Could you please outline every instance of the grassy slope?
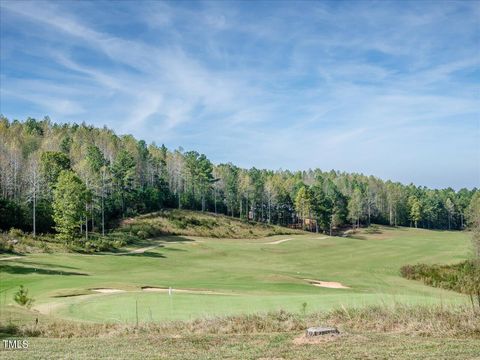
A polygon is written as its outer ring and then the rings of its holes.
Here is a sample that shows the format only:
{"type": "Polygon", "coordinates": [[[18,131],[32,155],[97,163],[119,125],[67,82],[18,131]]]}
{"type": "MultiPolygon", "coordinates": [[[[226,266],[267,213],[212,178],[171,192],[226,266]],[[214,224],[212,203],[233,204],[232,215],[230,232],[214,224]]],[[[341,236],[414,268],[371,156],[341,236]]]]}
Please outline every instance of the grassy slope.
{"type": "Polygon", "coordinates": [[[130,232],[137,235],[139,231],[145,233],[140,235],[156,236],[161,235],[178,235],[208,237],[225,238],[257,238],[275,235],[290,234],[300,234],[304,232],[279,226],[253,222],[249,222],[223,215],[203,212],[173,209],[169,209],[124,220],[121,224],[120,228],[124,231],[130,232]]]}
{"type": "MultiPolygon", "coordinates": [[[[231,239],[167,237],[143,241],[138,247],[160,245],[143,254],[127,255],[112,254],[86,255],[68,253],[60,254],[35,254],[11,261],[0,261],[2,273],[1,289],[11,288],[24,284],[36,299],[36,305],[43,305],[43,311],[50,311],[56,316],[94,321],[110,321],[135,322],[135,304],[138,303],[139,321],[155,321],[165,319],[188,319],[198,317],[284,309],[295,312],[301,311],[302,303],[307,302],[307,312],[337,307],[384,302],[428,303],[464,301],[464,297],[453,292],[433,288],[399,277],[399,267],[407,263],[451,263],[467,258],[469,241],[465,233],[420,230],[403,228],[395,229],[383,228],[380,234],[360,234],[355,238],[330,238],[317,234],[276,236],[265,239],[231,239]],[[146,285],[190,289],[206,289],[235,295],[175,294],[170,298],[167,294],[139,292],[139,288],[146,285]],[[52,298],[57,295],[88,293],[88,289],[97,287],[117,288],[132,291],[122,294],[98,294],[84,297],[52,298]],[[352,289],[329,289],[314,287],[305,282],[304,278],[341,282],[352,289]],[[274,245],[265,243],[284,238],[293,240],[274,245]]],[[[10,303],[14,292],[10,289],[0,296],[2,302],[10,303]]]]}

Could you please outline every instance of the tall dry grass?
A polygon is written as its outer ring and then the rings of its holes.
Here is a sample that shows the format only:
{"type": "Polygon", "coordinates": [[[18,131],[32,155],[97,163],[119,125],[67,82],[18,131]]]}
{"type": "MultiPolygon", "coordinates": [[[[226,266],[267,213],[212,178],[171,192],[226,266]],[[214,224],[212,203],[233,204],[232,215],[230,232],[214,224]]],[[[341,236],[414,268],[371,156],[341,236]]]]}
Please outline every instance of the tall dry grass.
{"type": "Polygon", "coordinates": [[[480,315],[467,306],[410,306],[398,304],[392,306],[371,306],[359,308],[341,308],[327,312],[303,315],[281,311],[262,314],[255,314],[199,319],[191,321],[171,321],[151,323],[142,323],[137,326],[130,324],[100,324],[59,321],[17,326],[10,324],[0,325],[0,333],[22,336],[34,336],[56,338],[91,337],[109,337],[139,335],[153,336],[157,335],[168,336],[224,334],[278,333],[304,330],[310,326],[335,326],[342,332],[377,332],[407,334],[412,334],[420,336],[447,336],[480,338],[480,315]]]}

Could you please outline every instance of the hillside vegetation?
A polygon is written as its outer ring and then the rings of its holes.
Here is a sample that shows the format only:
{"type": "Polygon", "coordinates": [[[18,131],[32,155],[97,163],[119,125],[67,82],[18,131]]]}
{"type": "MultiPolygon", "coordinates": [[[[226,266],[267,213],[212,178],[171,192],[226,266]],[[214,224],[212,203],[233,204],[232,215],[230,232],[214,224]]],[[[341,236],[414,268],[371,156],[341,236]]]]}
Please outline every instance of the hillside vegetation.
{"type": "MultiPolygon", "coordinates": [[[[420,186],[402,184],[360,174],[315,169],[306,171],[247,169],[236,166],[231,163],[213,164],[206,155],[194,151],[172,150],[136,139],[130,135],[118,136],[110,129],[74,124],[54,124],[47,118],[41,121],[30,118],[23,122],[10,120],[0,115],[0,229],[6,231],[15,228],[34,235],[52,233],[61,241],[68,243],[84,238],[88,249],[105,250],[112,246],[97,237],[89,239],[91,233],[105,234],[121,219],[171,208],[208,211],[263,223],[285,226],[291,225],[332,234],[336,228],[367,226],[373,223],[437,229],[462,230],[467,224],[465,220],[471,216],[475,199],[480,197],[478,189],[430,189],[420,186]]],[[[170,234],[199,234],[200,226],[183,219],[171,218],[172,226],[162,225],[170,234]]],[[[210,236],[239,236],[250,229],[222,231],[217,234],[207,229],[211,222],[206,221],[200,233],[210,236]]],[[[279,233],[267,227],[264,234],[279,233]]]]}
{"type": "Polygon", "coordinates": [[[121,222],[120,231],[127,232],[144,239],[164,235],[175,235],[226,238],[256,238],[277,235],[302,234],[303,231],[296,230],[283,227],[250,221],[241,220],[223,215],[185,210],[172,209],[168,210],[164,210],[128,219],[121,222]]]}
{"type": "Polygon", "coordinates": [[[469,260],[454,264],[438,264],[430,265],[426,264],[406,265],[401,268],[401,273],[403,277],[413,280],[419,280],[430,286],[438,287],[464,293],[469,295],[474,309],[477,305],[480,309],[480,268],[478,260],[469,260]]]}

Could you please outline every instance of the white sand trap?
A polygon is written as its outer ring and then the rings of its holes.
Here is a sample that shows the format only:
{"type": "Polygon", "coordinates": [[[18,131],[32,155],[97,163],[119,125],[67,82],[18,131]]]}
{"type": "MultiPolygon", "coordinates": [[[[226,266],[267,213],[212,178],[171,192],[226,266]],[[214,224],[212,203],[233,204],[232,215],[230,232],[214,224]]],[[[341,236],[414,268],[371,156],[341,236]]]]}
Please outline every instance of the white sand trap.
{"type": "Polygon", "coordinates": [[[95,292],[102,293],[107,293],[105,294],[112,293],[121,293],[126,291],[124,290],[119,289],[105,288],[98,288],[94,289],[89,289],[95,292]]]}
{"type": "Polygon", "coordinates": [[[19,256],[9,256],[11,257],[0,258],[0,261],[4,261],[11,260],[20,259],[23,257],[19,256]]]}
{"type": "Polygon", "coordinates": [[[322,236],[324,237],[319,237],[316,239],[321,240],[326,239],[329,237],[327,236],[322,236]]]}
{"type": "Polygon", "coordinates": [[[315,280],[307,279],[303,279],[308,282],[312,285],[314,286],[328,288],[343,289],[347,289],[350,287],[345,286],[342,284],[338,282],[331,282],[315,280]]]}
{"type": "MultiPolygon", "coordinates": [[[[218,292],[207,290],[197,290],[181,289],[171,288],[171,290],[172,294],[177,293],[181,293],[200,294],[221,295],[234,295],[236,294],[230,293],[226,293],[218,292]]],[[[145,286],[141,288],[141,290],[147,292],[156,292],[167,293],[169,292],[169,288],[156,287],[145,286]]]]}
{"type": "Polygon", "coordinates": [[[133,250],[127,253],[130,254],[141,254],[147,251],[151,250],[160,246],[161,245],[154,245],[156,246],[152,246],[138,249],[133,250]]]}
{"type": "Polygon", "coordinates": [[[275,245],[276,244],[280,244],[287,241],[294,240],[291,238],[286,238],[288,239],[283,239],[279,240],[266,243],[265,244],[275,245]]]}

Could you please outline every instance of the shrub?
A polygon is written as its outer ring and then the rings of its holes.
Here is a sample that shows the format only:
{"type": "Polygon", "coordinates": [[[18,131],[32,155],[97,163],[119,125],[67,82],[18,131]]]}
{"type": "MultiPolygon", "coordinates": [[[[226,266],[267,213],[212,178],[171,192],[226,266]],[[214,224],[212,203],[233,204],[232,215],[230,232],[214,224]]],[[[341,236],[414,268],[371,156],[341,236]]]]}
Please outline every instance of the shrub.
{"type": "Polygon", "coordinates": [[[473,299],[476,296],[479,308],[480,306],[480,262],[470,260],[451,265],[429,265],[425,264],[407,265],[403,266],[400,270],[401,275],[405,278],[413,280],[418,280],[422,281],[427,285],[452,290],[469,295],[473,306],[475,306],[473,299]]]}
{"type": "Polygon", "coordinates": [[[365,228],[365,233],[370,234],[377,234],[381,233],[379,226],[375,224],[371,224],[366,230],[365,228]]]}
{"type": "Polygon", "coordinates": [[[0,252],[13,252],[13,246],[10,242],[7,236],[6,236],[2,234],[0,237],[0,252]]]}
{"type": "Polygon", "coordinates": [[[25,307],[30,308],[34,300],[33,298],[28,296],[28,289],[27,289],[23,287],[25,286],[21,285],[18,291],[14,294],[14,301],[18,304],[25,307]]]}
{"type": "Polygon", "coordinates": [[[23,237],[24,233],[22,230],[14,228],[11,228],[8,233],[10,237],[17,239],[21,239],[23,237]]]}
{"type": "Polygon", "coordinates": [[[143,230],[139,230],[137,233],[137,236],[142,239],[147,239],[149,236],[148,232],[147,232],[143,230]]]}

